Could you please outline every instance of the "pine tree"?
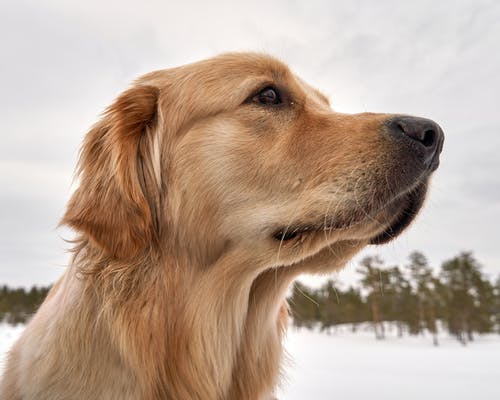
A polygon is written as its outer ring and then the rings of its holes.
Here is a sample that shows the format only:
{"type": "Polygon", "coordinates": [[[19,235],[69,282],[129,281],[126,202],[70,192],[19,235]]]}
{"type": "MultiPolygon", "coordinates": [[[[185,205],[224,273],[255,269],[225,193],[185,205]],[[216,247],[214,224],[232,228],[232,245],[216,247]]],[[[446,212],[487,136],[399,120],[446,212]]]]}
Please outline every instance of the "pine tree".
{"type": "Polygon", "coordinates": [[[318,295],[314,290],[308,288],[299,282],[295,282],[292,290],[292,294],[289,300],[292,312],[294,325],[298,327],[303,327],[312,328],[314,324],[320,321],[318,295]]]}
{"type": "Polygon", "coordinates": [[[407,266],[411,279],[413,290],[416,296],[417,302],[417,314],[418,319],[417,328],[417,333],[423,333],[425,326],[425,305],[428,294],[431,289],[429,287],[432,280],[432,271],[428,265],[427,259],[422,253],[415,251],[409,255],[409,263],[407,266]]]}
{"type": "Polygon", "coordinates": [[[443,299],[442,295],[443,291],[443,286],[439,278],[430,276],[432,277],[425,287],[427,287],[426,298],[426,307],[427,311],[426,316],[426,326],[433,336],[433,343],[436,347],[439,345],[438,334],[438,328],[437,323],[439,316],[443,303],[443,299]]]}
{"type": "Polygon", "coordinates": [[[500,334],[500,274],[497,279],[493,288],[494,292],[494,298],[493,315],[493,319],[496,331],[496,332],[500,334]]]}
{"type": "Polygon", "coordinates": [[[381,313],[380,302],[383,295],[383,279],[381,265],[382,267],[383,261],[377,256],[370,256],[364,258],[361,262],[357,272],[361,274],[361,284],[368,292],[367,297],[371,307],[372,319],[375,335],[377,339],[383,339],[385,336],[383,321],[383,317],[381,313]]]}
{"type": "Polygon", "coordinates": [[[322,330],[330,331],[331,327],[341,323],[340,317],[342,305],[341,307],[339,292],[341,292],[338,283],[330,279],[321,287],[316,296],[319,304],[319,312],[321,327],[322,330]]]}
{"type": "Polygon", "coordinates": [[[351,324],[352,332],[356,332],[358,324],[359,324],[370,319],[370,312],[359,290],[350,286],[348,290],[339,295],[340,301],[340,310],[341,314],[340,317],[341,323],[351,324]]]}
{"type": "Polygon", "coordinates": [[[495,289],[492,283],[487,279],[478,271],[479,273],[473,275],[473,290],[475,299],[471,321],[472,331],[482,334],[494,332],[495,319],[494,321],[495,305],[495,289]]]}
{"type": "Polygon", "coordinates": [[[412,324],[409,318],[412,314],[413,298],[412,300],[411,286],[397,265],[389,270],[388,283],[386,286],[385,292],[386,296],[389,295],[390,304],[388,312],[389,318],[392,321],[396,323],[397,330],[399,338],[403,336],[403,326],[412,324]]]}
{"type": "Polygon", "coordinates": [[[470,252],[464,252],[443,264],[441,274],[443,282],[446,286],[447,290],[446,299],[446,315],[448,330],[463,344],[473,340],[473,334],[476,318],[474,314],[477,309],[480,300],[478,292],[482,289],[478,287],[478,282],[482,282],[482,278],[479,265],[470,252]]]}

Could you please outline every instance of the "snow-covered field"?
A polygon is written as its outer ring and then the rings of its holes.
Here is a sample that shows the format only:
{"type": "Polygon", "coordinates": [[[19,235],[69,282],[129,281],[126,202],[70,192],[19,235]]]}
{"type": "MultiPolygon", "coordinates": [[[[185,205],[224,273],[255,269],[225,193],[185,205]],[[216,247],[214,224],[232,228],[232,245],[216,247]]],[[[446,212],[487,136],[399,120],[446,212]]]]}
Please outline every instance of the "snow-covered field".
{"type": "Polygon", "coordinates": [[[417,400],[451,399],[455,400],[470,399],[500,399],[500,335],[483,336],[464,348],[455,339],[442,335],[440,347],[433,347],[431,336],[398,338],[393,335],[382,341],[376,341],[372,332],[362,331],[355,334],[344,332],[329,336],[325,334],[303,330],[297,331],[291,328],[285,345],[293,360],[287,367],[288,382],[278,397],[287,400],[309,399],[322,400],[331,399],[366,400],[417,400]]]}
{"type": "Polygon", "coordinates": [[[25,327],[21,325],[13,326],[6,324],[0,323],[0,377],[4,366],[4,359],[8,350],[22,332],[25,327]]]}
{"type": "MultiPolygon", "coordinates": [[[[500,399],[500,335],[480,336],[474,343],[464,347],[451,338],[442,334],[440,347],[433,347],[431,337],[405,337],[400,339],[390,335],[385,341],[376,341],[370,331],[363,331],[353,334],[345,330],[333,335],[290,328],[286,342],[286,346],[292,360],[287,365],[287,379],[278,395],[278,399],[291,400],[305,399],[324,400],[338,399],[355,400],[416,400],[451,399],[455,400],[470,399],[500,399]]],[[[22,332],[22,326],[14,327],[0,324],[0,372],[3,366],[2,360],[5,353],[18,335],[22,332]]]]}

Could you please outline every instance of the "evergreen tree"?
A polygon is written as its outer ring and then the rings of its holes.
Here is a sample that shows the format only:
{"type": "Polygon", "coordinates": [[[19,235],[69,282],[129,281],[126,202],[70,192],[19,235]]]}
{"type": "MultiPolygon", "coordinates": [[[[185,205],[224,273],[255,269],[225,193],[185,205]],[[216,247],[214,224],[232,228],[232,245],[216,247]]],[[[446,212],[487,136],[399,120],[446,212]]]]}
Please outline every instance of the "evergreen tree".
{"type": "Polygon", "coordinates": [[[496,330],[500,335],[500,275],[499,275],[495,283],[494,288],[494,300],[493,315],[493,319],[495,326],[496,330]]]}
{"type": "Polygon", "coordinates": [[[456,336],[459,341],[464,344],[473,340],[473,332],[476,320],[474,313],[480,300],[478,294],[478,282],[482,281],[480,267],[470,252],[465,252],[444,263],[443,262],[441,276],[446,288],[446,321],[449,332],[456,336]]]}
{"type": "Polygon", "coordinates": [[[430,333],[433,335],[433,343],[436,347],[439,345],[438,336],[438,326],[437,324],[440,313],[444,303],[443,294],[443,286],[439,278],[435,277],[431,277],[430,281],[426,285],[427,290],[426,293],[426,317],[425,324],[430,333]]]}
{"type": "Polygon", "coordinates": [[[364,258],[361,262],[357,272],[361,274],[361,284],[363,288],[367,290],[368,294],[367,297],[371,307],[372,319],[375,335],[377,339],[383,339],[385,335],[383,323],[383,318],[380,305],[383,294],[383,278],[386,278],[386,275],[382,276],[382,271],[381,267],[384,262],[377,256],[370,256],[364,258]]]}
{"type": "Polygon", "coordinates": [[[410,276],[413,290],[417,300],[417,333],[423,333],[425,326],[425,304],[431,290],[432,275],[432,271],[428,264],[426,257],[422,253],[415,251],[409,255],[409,263],[407,266],[410,276]]]}
{"type": "Polygon", "coordinates": [[[388,320],[395,322],[397,328],[398,336],[402,338],[405,325],[409,327],[416,324],[412,320],[413,315],[412,311],[414,304],[414,300],[412,295],[410,283],[404,276],[398,265],[389,269],[388,283],[385,290],[385,294],[389,299],[389,306],[385,314],[388,320]]]}
{"type": "Polygon", "coordinates": [[[340,301],[340,320],[345,324],[351,324],[352,331],[356,332],[358,324],[359,324],[370,319],[370,312],[365,301],[364,301],[359,290],[350,286],[348,290],[339,295],[340,301]]]}
{"type": "Polygon", "coordinates": [[[295,282],[292,290],[292,294],[289,300],[292,312],[294,325],[298,327],[303,327],[312,328],[312,326],[320,320],[318,294],[313,290],[308,288],[299,282],[295,282]]]}
{"type": "Polygon", "coordinates": [[[329,332],[332,327],[342,322],[340,318],[341,316],[341,308],[340,301],[338,284],[332,280],[328,280],[325,285],[322,286],[316,296],[318,303],[319,312],[321,327],[322,330],[326,330],[329,332]]]}
{"type": "Polygon", "coordinates": [[[473,294],[475,299],[471,319],[472,331],[482,334],[494,332],[495,323],[494,317],[495,309],[495,289],[492,283],[487,279],[480,272],[473,276],[473,294]]]}

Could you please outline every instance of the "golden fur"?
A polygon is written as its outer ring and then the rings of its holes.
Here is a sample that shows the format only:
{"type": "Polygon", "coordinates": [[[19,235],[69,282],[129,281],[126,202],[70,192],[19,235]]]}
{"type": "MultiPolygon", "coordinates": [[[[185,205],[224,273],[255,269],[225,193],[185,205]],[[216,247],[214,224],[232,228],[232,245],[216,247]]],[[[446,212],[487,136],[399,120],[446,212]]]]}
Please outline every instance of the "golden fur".
{"type": "Polygon", "coordinates": [[[342,267],[350,258],[389,226],[412,192],[425,193],[427,176],[419,172],[407,179],[398,172],[405,156],[383,128],[390,115],[369,113],[350,115],[333,112],[324,96],[291,73],[284,64],[263,54],[228,54],[177,68],[153,72],[140,78],[111,105],[85,138],[79,164],[79,187],[72,196],[62,223],[78,231],[73,260],[11,351],[0,389],[1,400],[127,399],[271,399],[280,378],[281,340],[287,325],[286,293],[291,282],[301,273],[326,273],[342,267]],[[254,95],[265,86],[276,86],[283,94],[283,105],[275,107],[256,103],[254,95]],[[286,238],[287,229],[297,233],[286,238]]]}

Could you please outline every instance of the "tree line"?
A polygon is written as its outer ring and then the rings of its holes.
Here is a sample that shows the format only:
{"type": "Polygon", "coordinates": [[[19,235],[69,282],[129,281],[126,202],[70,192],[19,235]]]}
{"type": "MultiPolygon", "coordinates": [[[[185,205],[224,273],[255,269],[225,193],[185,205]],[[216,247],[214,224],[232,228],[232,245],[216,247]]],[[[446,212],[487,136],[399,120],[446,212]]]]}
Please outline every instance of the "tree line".
{"type": "Polygon", "coordinates": [[[0,289],[0,321],[4,321],[11,324],[25,323],[36,311],[45,298],[50,288],[51,287],[38,287],[34,286],[28,290],[24,288],[10,288],[6,286],[2,286],[0,289]]]}
{"type": "Polygon", "coordinates": [[[434,344],[438,345],[439,332],[447,331],[464,344],[473,340],[475,334],[500,333],[500,275],[495,282],[491,282],[482,272],[479,264],[470,252],[464,252],[443,263],[438,272],[431,268],[425,256],[419,252],[413,252],[408,258],[408,263],[402,267],[396,266],[386,267],[381,259],[376,256],[365,257],[357,268],[360,278],[356,284],[344,289],[338,281],[330,280],[318,289],[312,289],[299,282],[295,283],[289,301],[295,326],[311,328],[319,326],[321,330],[330,330],[341,324],[349,324],[354,332],[363,323],[371,323],[377,339],[384,339],[387,324],[395,326],[400,337],[406,334],[417,335],[427,332],[432,335],[434,344]]]}

